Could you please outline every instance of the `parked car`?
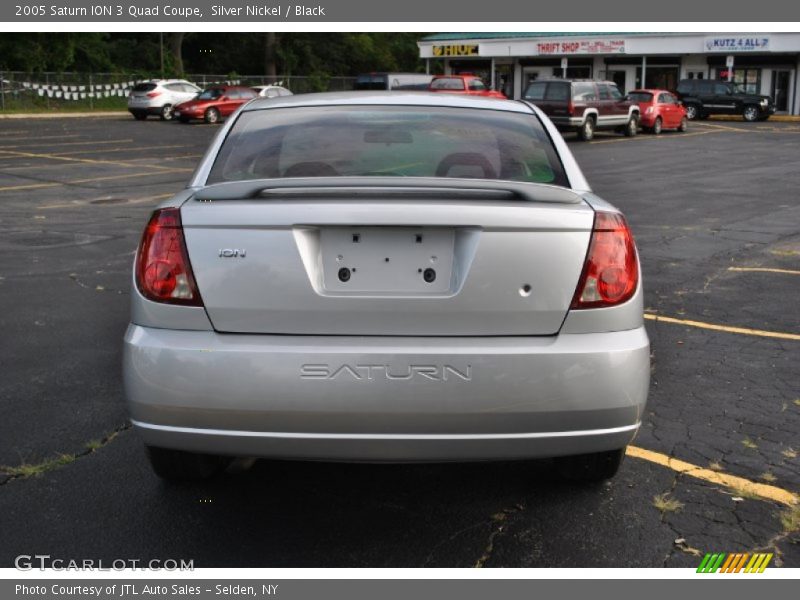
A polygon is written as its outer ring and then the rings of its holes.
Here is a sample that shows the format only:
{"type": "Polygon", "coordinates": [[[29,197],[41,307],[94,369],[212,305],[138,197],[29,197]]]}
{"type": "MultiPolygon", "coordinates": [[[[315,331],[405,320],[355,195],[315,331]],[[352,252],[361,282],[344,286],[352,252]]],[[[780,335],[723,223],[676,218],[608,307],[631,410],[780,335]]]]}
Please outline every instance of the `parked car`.
{"type": "Polygon", "coordinates": [[[192,99],[201,92],[201,88],[185,80],[169,79],[137,83],[132,89],[128,97],[128,111],[138,120],[144,120],[149,115],[157,115],[163,120],[172,120],[174,106],[192,99]]]}
{"type": "Polygon", "coordinates": [[[773,101],[769,96],[746,93],[737,84],[720,80],[694,79],[680,80],[676,93],[679,99],[683,102],[689,119],[702,119],[712,115],[741,115],[745,121],[764,121],[777,110],[773,101]]]}
{"type": "Polygon", "coordinates": [[[631,91],[628,95],[628,99],[639,106],[640,114],[640,124],[642,128],[657,135],[661,133],[663,129],[675,129],[682,132],[686,131],[688,127],[688,120],[685,109],[681,103],[673,94],[666,90],[656,89],[639,89],[631,91]]]}
{"type": "Polygon", "coordinates": [[[426,90],[433,77],[432,75],[420,73],[375,72],[357,75],[353,90],[364,91],[375,91],[380,90],[395,91],[426,90]]]}
{"type": "Polygon", "coordinates": [[[607,129],[618,130],[628,136],[635,136],[638,131],[640,116],[639,106],[624,97],[614,82],[579,79],[543,79],[531,82],[523,95],[523,99],[533,103],[549,116],[558,129],[563,132],[576,132],[581,140],[588,141],[592,139],[596,130],[607,129]]]}
{"type": "Polygon", "coordinates": [[[239,86],[214,86],[205,90],[190,101],[179,104],[174,109],[175,117],[186,124],[192,120],[203,120],[207,123],[216,123],[228,116],[243,104],[258,96],[252,88],[239,86]]]}
{"type": "Polygon", "coordinates": [[[259,86],[253,86],[252,88],[259,97],[277,97],[294,95],[291,91],[286,88],[279,85],[263,85],[259,86]]]}
{"type": "Polygon", "coordinates": [[[503,93],[489,88],[480,77],[472,75],[441,75],[433,78],[427,89],[432,92],[442,92],[458,94],[482,96],[505,99],[507,97],[503,93]]]}
{"type": "Polygon", "coordinates": [[[131,323],[124,337],[124,385],[131,421],[145,443],[154,472],[167,479],[210,477],[234,456],[342,461],[458,461],[554,457],[564,477],[592,481],[613,476],[644,415],[650,375],[649,341],[643,323],[643,292],[635,242],[622,213],[593,193],[566,144],[542,110],[526,103],[452,94],[348,92],[304,95],[251,101],[221,128],[187,187],[153,211],[137,252],[133,274],[131,323]]]}

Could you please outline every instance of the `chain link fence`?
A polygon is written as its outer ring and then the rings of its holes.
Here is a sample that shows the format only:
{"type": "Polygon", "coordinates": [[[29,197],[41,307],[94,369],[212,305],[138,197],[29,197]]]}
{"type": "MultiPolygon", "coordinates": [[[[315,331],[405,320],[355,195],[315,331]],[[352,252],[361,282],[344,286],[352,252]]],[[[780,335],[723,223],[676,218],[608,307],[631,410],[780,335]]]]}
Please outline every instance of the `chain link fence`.
{"type": "MultiPolygon", "coordinates": [[[[152,79],[141,74],[121,73],[104,73],[44,72],[30,73],[15,71],[0,71],[0,112],[29,112],[107,110],[127,110],[127,97],[131,89],[137,82],[152,79]]],[[[216,74],[188,74],[183,78],[203,88],[216,84],[252,86],[279,83],[296,94],[315,92],[352,90],[356,78],[315,74],[307,76],[284,75],[272,78],[260,75],[216,74]]]]}

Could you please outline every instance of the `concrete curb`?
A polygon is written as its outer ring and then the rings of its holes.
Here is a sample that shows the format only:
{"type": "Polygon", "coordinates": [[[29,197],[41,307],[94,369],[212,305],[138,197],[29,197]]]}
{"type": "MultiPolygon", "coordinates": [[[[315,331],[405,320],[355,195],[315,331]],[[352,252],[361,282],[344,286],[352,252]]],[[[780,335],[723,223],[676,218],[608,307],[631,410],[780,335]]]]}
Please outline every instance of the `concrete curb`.
{"type": "Polygon", "coordinates": [[[40,119],[63,118],[102,118],[127,116],[130,114],[126,111],[98,111],[94,112],[63,112],[41,113],[20,113],[4,114],[0,113],[0,120],[5,119],[40,119]]]}
{"type": "MultiPolygon", "coordinates": [[[[788,115],[771,115],[767,121],[800,123],[800,116],[788,115]]],[[[744,122],[744,120],[741,116],[727,115],[717,115],[715,116],[710,116],[708,120],[721,121],[733,121],[744,122]]]]}

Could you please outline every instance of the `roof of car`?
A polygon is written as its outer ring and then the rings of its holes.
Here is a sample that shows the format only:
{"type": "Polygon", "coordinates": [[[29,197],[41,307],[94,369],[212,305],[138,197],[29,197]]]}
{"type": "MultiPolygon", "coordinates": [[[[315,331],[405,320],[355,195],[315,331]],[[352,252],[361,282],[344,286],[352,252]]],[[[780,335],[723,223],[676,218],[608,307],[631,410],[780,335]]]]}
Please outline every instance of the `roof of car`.
{"type": "Polygon", "coordinates": [[[666,93],[673,93],[666,89],[656,88],[639,88],[628,91],[628,93],[649,93],[653,94],[666,93]]]}
{"type": "Polygon", "coordinates": [[[549,78],[543,78],[537,79],[530,83],[549,82],[560,82],[569,83],[580,82],[597,83],[612,84],[616,85],[616,83],[612,81],[606,80],[597,80],[589,78],[565,78],[551,77],[549,78]]]}
{"type": "Polygon", "coordinates": [[[488,109],[525,113],[532,113],[531,108],[522,102],[488,97],[430,92],[365,91],[355,91],[351,92],[332,92],[294,95],[275,98],[258,98],[248,103],[243,110],[247,111],[288,107],[311,106],[353,105],[419,106],[488,109]]]}

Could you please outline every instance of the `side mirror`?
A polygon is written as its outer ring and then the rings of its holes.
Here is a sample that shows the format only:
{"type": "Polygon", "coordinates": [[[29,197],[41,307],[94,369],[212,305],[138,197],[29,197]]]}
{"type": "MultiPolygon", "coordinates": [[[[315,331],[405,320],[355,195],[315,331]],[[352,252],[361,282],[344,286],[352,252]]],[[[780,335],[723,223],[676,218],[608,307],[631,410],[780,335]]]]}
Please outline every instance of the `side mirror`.
{"type": "Polygon", "coordinates": [[[230,100],[231,99],[227,96],[222,96],[220,99],[221,101],[226,102],[230,100]]]}

